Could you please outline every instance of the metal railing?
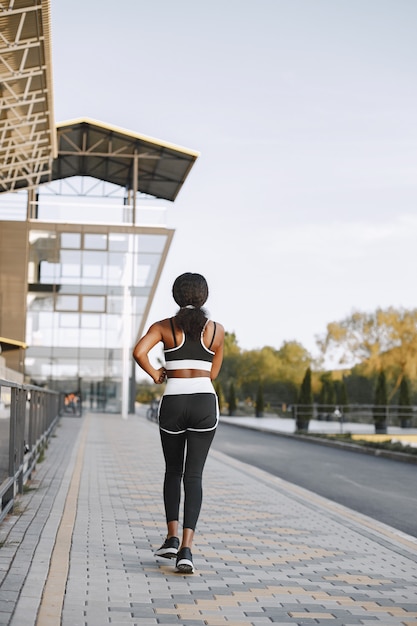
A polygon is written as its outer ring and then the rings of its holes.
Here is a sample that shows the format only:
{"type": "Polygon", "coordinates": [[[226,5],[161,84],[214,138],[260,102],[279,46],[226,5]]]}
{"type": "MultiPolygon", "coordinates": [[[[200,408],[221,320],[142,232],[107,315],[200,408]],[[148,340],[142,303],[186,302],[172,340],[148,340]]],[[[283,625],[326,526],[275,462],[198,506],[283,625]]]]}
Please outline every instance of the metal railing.
{"type": "Polygon", "coordinates": [[[310,405],[304,405],[296,404],[292,405],[292,415],[301,430],[303,424],[308,425],[308,421],[311,419],[322,421],[334,421],[342,423],[372,424],[374,425],[378,422],[382,428],[390,426],[404,428],[417,428],[417,407],[410,406],[390,405],[385,405],[377,406],[369,404],[329,405],[323,405],[316,403],[310,405]]]}
{"type": "Polygon", "coordinates": [[[31,385],[20,384],[0,379],[0,523],[13,508],[16,495],[23,492],[23,487],[31,475],[50,435],[60,416],[63,406],[63,395],[56,392],[31,385]]]}

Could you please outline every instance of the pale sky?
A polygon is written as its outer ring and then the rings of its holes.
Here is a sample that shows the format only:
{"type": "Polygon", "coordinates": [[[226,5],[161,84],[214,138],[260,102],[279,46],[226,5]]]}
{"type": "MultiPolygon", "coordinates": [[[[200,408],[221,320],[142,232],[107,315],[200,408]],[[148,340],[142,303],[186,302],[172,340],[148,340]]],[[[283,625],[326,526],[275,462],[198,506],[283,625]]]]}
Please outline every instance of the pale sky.
{"type": "Polygon", "coordinates": [[[170,286],[177,275],[188,270],[205,274],[211,291],[207,307],[211,316],[235,334],[243,350],[269,345],[279,349],[283,341],[297,340],[316,355],[315,337],[325,332],[328,322],[343,319],[355,309],[371,312],[379,306],[416,307],[414,272],[417,265],[417,2],[413,0],[199,0],[122,0],[116,3],[105,0],[52,1],[52,30],[55,112],[57,122],[85,116],[201,152],[175,203],[169,203],[166,225],[177,230],[147,324],[176,313],[170,286]]]}

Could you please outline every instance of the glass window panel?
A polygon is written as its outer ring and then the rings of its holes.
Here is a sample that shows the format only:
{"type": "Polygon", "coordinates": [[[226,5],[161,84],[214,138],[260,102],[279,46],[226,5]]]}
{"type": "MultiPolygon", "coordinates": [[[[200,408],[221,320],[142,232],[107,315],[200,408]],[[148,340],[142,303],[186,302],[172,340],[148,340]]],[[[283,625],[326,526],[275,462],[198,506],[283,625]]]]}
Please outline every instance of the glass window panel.
{"type": "Polygon", "coordinates": [[[52,312],[42,312],[44,311],[37,313],[38,317],[38,327],[45,330],[52,331],[53,329],[55,314],[52,312]]]}
{"type": "Polygon", "coordinates": [[[84,328],[100,328],[101,326],[101,316],[99,315],[95,315],[90,313],[88,314],[81,314],[81,327],[84,328]]]}
{"type": "Polygon", "coordinates": [[[80,331],[80,344],[84,347],[102,347],[103,341],[103,334],[100,329],[82,328],[80,331]]]}
{"type": "Polygon", "coordinates": [[[26,327],[26,343],[30,346],[52,346],[54,313],[40,311],[38,312],[29,312],[27,316],[26,327]]]}
{"type": "Polygon", "coordinates": [[[132,308],[133,312],[137,315],[141,315],[143,314],[145,310],[147,305],[148,299],[147,297],[137,297],[133,298],[133,304],[132,308]]]}
{"type": "Polygon", "coordinates": [[[103,278],[104,273],[104,269],[107,262],[107,252],[92,252],[86,251],[83,255],[82,274],[84,278],[90,278],[99,279],[103,278]]]}
{"type": "Polygon", "coordinates": [[[81,246],[81,233],[67,233],[63,232],[65,233],[61,233],[61,248],[79,249],[81,246]]]}
{"type": "Polygon", "coordinates": [[[115,360],[113,366],[113,376],[116,377],[120,377],[120,379],[123,375],[123,364],[121,361],[117,360],[115,360]]]}
{"type": "MultiPolygon", "coordinates": [[[[41,376],[42,370],[42,364],[48,362],[50,363],[50,357],[44,357],[42,358],[37,355],[25,359],[25,364],[26,374],[30,376],[36,380],[36,378],[41,376]]],[[[31,354],[34,352],[32,350],[31,354]]]]}
{"type": "Polygon", "coordinates": [[[79,346],[79,329],[69,328],[56,328],[54,335],[54,348],[67,346],[68,347],[79,346]]]}
{"type": "MultiPolygon", "coordinates": [[[[55,263],[50,263],[47,261],[41,261],[39,264],[39,275],[38,280],[33,281],[46,284],[51,284],[56,282],[56,276],[58,273],[60,268],[59,264],[55,263]]],[[[36,275],[36,268],[35,273],[36,275]]]]}
{"type": "Polygon", "coordinates": [[[82,311],[101,312],[105,312],[106,300],[105,296],[82,296],[82,311]]]}
{"type": "Polygon", "coordinates": [[[138,254],[135,258],[133,284],[137,286],[151,286],[156,274],[157,269],[161,258],[159,254],[138,254]]]}
{"type": "Polygon", "coordinates": [[[107,301],[107,309],[108,313],[115,314],[117,313],[120,314],[123,312],[123,299],[122,297],[118,297],[108,296],[107,301]]]}
{"type": "Polygon", "coordinates": [[[139,287],[143,287],[147,285],[149,280],[149,277],[151,273],[151,266],[147,265],[140,265],[135,267],[134,284],[139,287]]]}
{"type": "Polygon", "coordinates": [[[75,379],[78,375],[78,364],[77,360],[71,360],[66,358],[64,363],[59,363],[55,364],[54,369],[54,375],[60,378],[70,378],[75,379]]]}
{"type": "Polygon", "coordinates": [[[79,307],[78,296],[76,295],[57,295],[56,297],[55,310],[60,311],[78,311],[79,307]]]}
{"type": "Polygon", "coordinates": [[[109,250],[114,251],[128,251],[128,243],[130,235],[126,233],[109,233],[109,250]]]}
{"type": "Polygon", "coordinates": [[[120,315],[106,315],[106,346],[120,346],[122,339],[122,335],[120,327],[120,322],[121,318],[120,315]]]}
{"type": "Polygon", "coordinates": [[[61,250],[61,277],[63,278],[80,277],[81,273],[81,253],[78,251],[61,250]]]}
{"type": "Polygon", "coordinates": [[[108,258],[108,284],[120,284],[122,279],[125,255],[121,253],[109,253],[108,258]]]}
{"type": "MultiPolygon", "coordinates": [[[[108,330],[115,329],[117,328],[120,322],[120,316],[118,315],[113,315],[107,314],[106,317],[106,327],[108,330]]],[[[110,345],[116,345],[118,344],[113,344],[110,342],[107,343],[110,345]]]]}
{"type": "Polygon", "coordinates": [[[50,362],[45,360],[40,363],[41,372],[40,372],[43,377],[49,377],[52,375],[53,367],[51,363],[50,362]]]}
{"type": "Polygon", "coordinates": [[[163,251],[166,244],[167,236],[165,235],[153,235],[140,234],[135,236],[135,252],[146,253],[148,252],[161,254],[163,251]]]}
{"type": "Polygon", "coordinates": [[[107,250],[107,234],[88,233],[84,233],[84,249],[101,250],[107,250]]]}
{"type": "Polygon", "coordinates": [[[105,365],[102,359],[89,359],[84,357],[84,358],[80,360],[79,369],[79,374],[81,378],[92,379],[100,379],[104,378],[105,374],[105,365]]]}
{"type": "Polygon", "coordinates": [[[59,316],[59,326],[62,328],[78,328],[79,324],[79,314],[61,313],[59,316]]]}

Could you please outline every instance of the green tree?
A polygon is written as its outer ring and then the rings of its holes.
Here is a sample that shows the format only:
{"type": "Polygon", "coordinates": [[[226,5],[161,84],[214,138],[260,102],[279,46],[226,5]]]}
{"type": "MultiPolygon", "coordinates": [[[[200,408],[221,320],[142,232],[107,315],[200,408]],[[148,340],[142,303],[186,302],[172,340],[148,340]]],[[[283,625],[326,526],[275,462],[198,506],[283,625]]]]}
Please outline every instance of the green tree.
{"type": "Polygon", "coordinates": [[[344,408],[344,411],[347,412],[349,403],[347,389],[345,379],[343,376],[342,380],[336,381],[336,401],[339,406],[344,408]]]}
{"type": "Polygon", "coordinates": [[[161,388],[152,383],[150,383],[146,380],[136,383],[136,401],[139,403],[147,404],[151,403],[154,399],[158,398],[161,393],[161,388]]]}
{"type": "Polygon", "coordinates": [[[224,350],[223,361],[218,380],[224,389],[227,389],[232,381],[237,379],[239,371],[239,365],[241,358],[241,351],[238,345],[235,333],[231,333],[225,332],[224,350]]]}
{"type": "Polygon", "coordinates": [[[229,416],[234,416],[236,412],[237,406],[236,396],[235,389],[233,382],[231,382],[229,387],[228,400],[228,408],[229,416]]]}
{"type": "Polygon", "coordinates": [[[401,381],[404,376],[414,380],[417,373],[417,309],[408,310],[401,308],[390,307],[386,309],[379,308],[373,313],[356,312],[339,322],[333,322],[327,325],[327,333],[318,342],[324,356],[330,356],[337,357],[340,364],[362,364],[362,373],[369,375],[373,375],[383,369],[392,383],[392,388],[389,399],[393,397],[400,387],[401,381]]]}
{"type": "Polygon", "coordinates": [[[298,390],[303,378],[306,368],[312,364],[312,358],[308,351],[296,341],[284,342],[279,350],[267,345],[260,349],[244,351],[240,349],[235,334],[226,332],[223,364],[218,379],[224,389],[229,389],[231,383],[234,383],[236,392],[239,396],[249,398],[256,398],[260,382],[263,387],[264,403],[278,408],[281,404],[293,404],[297,401],[298,390]]]}
{"type": "Polygon", "coordinates": [[[400,384],[398,406],[399,404],[399,414],[400,424],[402,428],[407,428],[411,426],[412,409],[410,395],[409,381],[408,381],[407,377],[403,377],[400,384]]]}
{"type": "Polygon", "coordinates": [[[320,415],[328,415],[333,411],[336,400],[335,382],[332,378],[332,372],[326,372],[321,375],[320,379],[322,384],[318,400],[318,411],[320,415]]]}
{"type": "Polygon", "coordinates": [[[229,356],[233,354],[240,354],[241,351],[239,347],[235,332],[231,333],[226,331],[224,339],[224,355],[229,356]]]}
{"type": "Polygon", "coordinates": [[[375,384],[377,375],[367,376],[364,375],[360,366],[355,366],[348,375],[344,377],[346,387],[349,401],[353,403],[366,404],[373,404],[375,388],[375,384]]]}
{"type": "Polygon", "coordinates": [[[381,370],[378,376],[375,392],[373,412],[373,416],[376,433],[387,433],[387,412],[388,396],[386,378],[384,370],[381,370]]]}
{"type": "Polygon", "coordinates": [[[290,382],[298,386],[300,385],[303,379],[306,369],[312,365],[312,356],[299,342],[293,341],[284,341],[277,352],[280,364],[279,377],[280,380],[290,382]]]}
{"type": "Polygon", "coordinates": [[[306,370],[300,389],[297,411],[296,428],[297,431],[303,431],[308,430],[309,422],[312,416],[313,406],[313,399],[311,379],[311,369],[310,367],[306,370]]]}
{"type": "Polygon", "coordinates": [[[263,387],[262,383],[259,383],[256,399],[256,417],[263,417],[264,413],[264,398],[263,387]]]}
{"type": "Polygon", "coordinates": [[[237,379],[239,386],[242,389],[244,396],[255,397],[260,382],[268,386],[274,383],[279,376],[280,362],[276,352],[273,348],[267,346],[259,350],[246,351],[241,354],[237,379]]]}
{"type": "Polygon", "coordinates": [[[337,406],[343,415],[344,413],[345,417],[350,411],[348,395],[345,379],[344,375],[341,380],[336,380],[335,382],[336,402],[337,406]]]}

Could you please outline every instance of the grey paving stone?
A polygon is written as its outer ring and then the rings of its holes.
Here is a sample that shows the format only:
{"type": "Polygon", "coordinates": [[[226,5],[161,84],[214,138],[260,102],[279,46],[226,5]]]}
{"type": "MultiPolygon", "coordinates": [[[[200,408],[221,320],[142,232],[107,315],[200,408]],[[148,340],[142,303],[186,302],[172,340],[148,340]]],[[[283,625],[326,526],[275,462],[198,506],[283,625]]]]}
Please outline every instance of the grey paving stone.
{"type": "MultiPolygon", "coordinates": [[[[410,622],[417,619],[417,576],[416,555],[398,542],[354,520],[346,521],[341,513],[330,512],[320,501],[314,502],[291,490],[284,481],[265,476],[219,454],[210,454],[206,467],[203,510],[197,531],[194,552],[197,573],[190,577],[174,574],[173,563],[154,558],[153,552],[165,535],[162,500],[163,464],[157,427],[140,418],[123,421],[118,416],[96,415],[90,418],[77,503],[78,509],[72,540],[70,566],[61,626],[103,626],[107,624],[161,624],[206,625],[215,616],[224,618],[224,623],[243,622],[251,626],[270,624],[327,624],[348,626],[373,622],[386,626],[401,626],[403,617],[389,616],[388,607],[401,607],[410,613],[410,622]],[[292,609],[297,615],[308,610],[312,614],[332,614],[333,618],[289,617],[292,609]],[[386,611],[372,613],[362,604],[372,602],[386,607],[386,611]],[[350,597],[350,604],[342,605],[350,597]]],[[[31,492],[33,514],[28,507],[14,528],[15,543],[4,553],[0,548],[0,577],[15,557],[15,571],[8,571],[12,582],[27,588],[15,612],[39,603],[47,562],[53,546],[44,536],[47,526],[58,525],[71,474],[66,475],[60,457],[69,443],[60,436],[68,431],[75,441],[75,433],[66,423],[51,443],[42,473],[51,478],[43,493],[31,492]],[[26,582],[19,580],[26,572],[30,574],[26,582]]],[[[74,459],[66,449],[66,463],[69,468],[74,459]]],[[[16,622],[10,626],[27,626],[16,622]]]]}

